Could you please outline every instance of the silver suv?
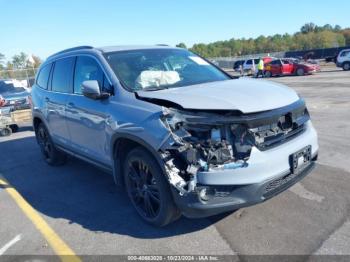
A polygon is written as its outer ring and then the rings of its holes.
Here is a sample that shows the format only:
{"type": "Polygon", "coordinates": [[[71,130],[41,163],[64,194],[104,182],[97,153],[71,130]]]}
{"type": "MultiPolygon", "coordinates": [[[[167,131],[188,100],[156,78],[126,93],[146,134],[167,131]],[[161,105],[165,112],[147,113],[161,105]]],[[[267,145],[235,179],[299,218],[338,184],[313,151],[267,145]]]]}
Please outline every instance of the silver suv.
{"type": "Polygon", "coordinates": [[[208,61],[186,50],[164,46],[124,46],[96,48],[85,46],[62,51],[49,57],[42,65],[32,89],[33,121],[37,140],[46,161],[52,165],[64,164],[67,154],[84,160],[110,172],[116,184],[124,186],[132,204],[143,219],[154,225],[163,226],[175,220],[182,214],[188,217],[203,217],[231,211],[264,201],[283,191],[307,175],[314,166],[318,150],[317,134],[311,123],[308,111],[303,100],[292,90],[285,86],[261,80],[235,79],[208,61]]]}

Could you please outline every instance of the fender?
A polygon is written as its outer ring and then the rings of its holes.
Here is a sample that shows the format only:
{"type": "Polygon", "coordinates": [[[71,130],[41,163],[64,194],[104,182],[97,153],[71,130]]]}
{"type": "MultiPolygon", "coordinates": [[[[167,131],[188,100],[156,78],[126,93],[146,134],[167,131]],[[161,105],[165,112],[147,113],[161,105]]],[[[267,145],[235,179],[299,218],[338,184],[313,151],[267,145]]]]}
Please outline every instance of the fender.
{"type": "Polygon", "coordinates": [[[117,185],[122,185],[123,179],[122,174],[122,170],[121,168],[122,164],[120,161],[121,159],[117,156],[120,144],[119,141],[121,139],[127,139],[143,147],[150,152],[161,168],[164,173],[166,172],[164,165],[164,162],[161,157],[159,153],[150,145],[147,142],[140,138],[131,134],[122,132],[118,132],[118,133],[113,134],[111,138],[111,158],[113,161],[113,176],[114,180],[117,185]]]}

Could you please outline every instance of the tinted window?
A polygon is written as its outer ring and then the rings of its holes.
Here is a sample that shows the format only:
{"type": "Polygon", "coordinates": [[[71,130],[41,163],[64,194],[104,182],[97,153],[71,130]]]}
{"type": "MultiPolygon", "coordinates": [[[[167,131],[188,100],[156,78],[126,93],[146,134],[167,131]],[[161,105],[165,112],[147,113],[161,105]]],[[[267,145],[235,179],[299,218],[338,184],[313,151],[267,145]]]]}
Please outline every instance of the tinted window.
{"type": "Polygon", "coordinates": [[[42,88],[47,89],[49,77],[52,64],[47,64],[49,65],[45,65],[40,71],[39,75],[37,79],[37,85],[41,87],[42,88]]]}
{"type": "Polygon", "coordinates": [[[70,58],[66,58],[57,60],[55,63],[53,75],[52,80],[52,90],[57,92],[70,93],[71,91],[71,84],[73,69],[75,57],[70,57],[70,58]]]}
{"type": "Polygon", "coordinates": [[[96,61],[96,60],[91,57],[85,56],[81,56],[77,58],[77,60],[75,69],[74,82],[74,93],[81,94],[81,85],[84,81],[91,80],[96,80],[98,81],[100,86],[103,86],[104,78],[102,70],[96,61]]]}
{"type": "Polygon", "coordinates": [[[252,64],[252,60],[249,60],[245,63],[249,65],[252,64]]]}
{"type": "Polygon", "coordinates": [[[275,60],[270,63],[272,65],[280,65],[281,64],[280,60],[275,60]]]}
{"type": "Polygon", "coordinates": [[[260,59],[254,59],[254,64],[259,64],[260,59]]]}

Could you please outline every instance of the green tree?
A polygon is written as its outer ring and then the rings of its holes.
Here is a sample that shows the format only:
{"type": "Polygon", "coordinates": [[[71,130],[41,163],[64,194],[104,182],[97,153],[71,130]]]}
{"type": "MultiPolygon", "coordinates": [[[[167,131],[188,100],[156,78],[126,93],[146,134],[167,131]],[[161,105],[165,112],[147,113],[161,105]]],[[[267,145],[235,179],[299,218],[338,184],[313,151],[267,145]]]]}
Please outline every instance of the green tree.
{"type": "Polygon", "coordinates": [[[28,56],[23,52],[19,53],[21,54],[15,55],[14,55],[12,59],[12,63],[14,68],[17,69],[25,68],[27,65],[28,56]]]}
{"type": "Polygon", "coordinates": [[[178,44],[177,43],[176,47],[181,48],[187,49],[187,45],[186,47],[185,43],[182,42],[178,44]]]}
{"type": "Polygon", "coordinates": [[[5,58],[5,54],[4,56],[1,52],[0,54],[0,70],[3,70],[4,68],[5,58]]]}
{"type": "Polygon", "coordinates": [[[314,32],[316,28],[316,25],[313,23],[307,23],[301,27],[300,32],[304,34],[311,33],[309,32],[314,32]]]}

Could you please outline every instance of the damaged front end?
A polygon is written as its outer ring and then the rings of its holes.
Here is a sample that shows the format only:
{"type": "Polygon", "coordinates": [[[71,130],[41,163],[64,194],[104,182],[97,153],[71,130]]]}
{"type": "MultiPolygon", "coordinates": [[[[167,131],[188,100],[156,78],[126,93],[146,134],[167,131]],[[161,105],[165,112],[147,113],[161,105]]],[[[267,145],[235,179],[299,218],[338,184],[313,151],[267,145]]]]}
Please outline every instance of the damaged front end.
{"type": "Polygon", "coordinates": [[[200,185],[197,185],[197,174],[200,172],[215,172],[245,168],[249,168],[249,160],[253,146],[262,151],[278,145],[302,133],[304,129],[304,125],[309,119],[309,114],[302,99],[291,105],[286,107],[264,112],[248,114],[244,114],[238,111],[208,112],[189,110],[183,110],[163,107],[162,122],[169,131],[168,135],[161,144],[160,148],[160,152],[165,164],[169,182],[178,192],[182,196],[192,192],[199,192],[200,185]]]}

